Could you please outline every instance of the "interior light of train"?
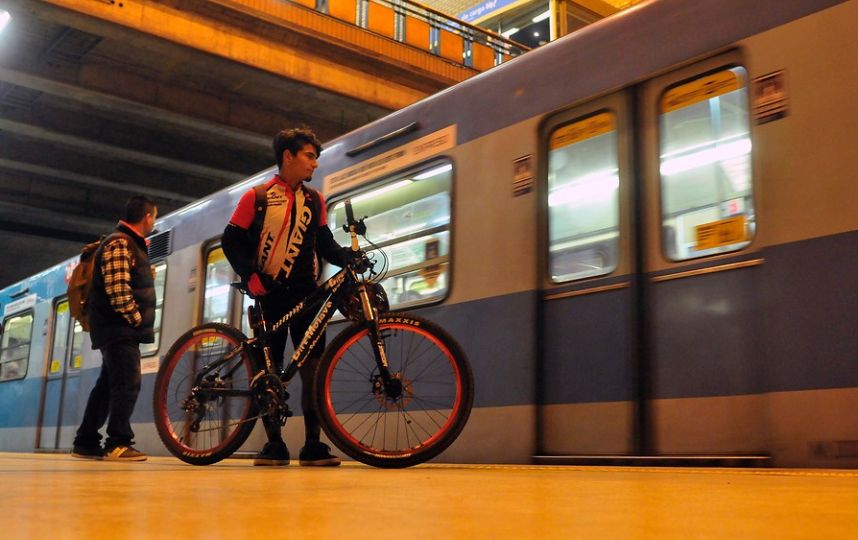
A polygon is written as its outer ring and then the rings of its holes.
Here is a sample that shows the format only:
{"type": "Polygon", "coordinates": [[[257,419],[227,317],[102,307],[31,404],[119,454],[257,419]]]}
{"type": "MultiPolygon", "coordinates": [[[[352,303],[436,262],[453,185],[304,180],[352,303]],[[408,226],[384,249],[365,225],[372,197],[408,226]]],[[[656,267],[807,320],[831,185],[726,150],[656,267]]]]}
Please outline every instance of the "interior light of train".
{"type": "Polygon", "coordinates": [[[546,19],[550,16],[550,10],[547,10],[532,18],[532,22],[535,23],[539,22],[546,19]]]}
{"type": "Polygon", "coordinates": [[[424,229],[427,227],[427,223],[423,222],[415,224],[409,226],[398,229],[396,229],[388,234],[384,235],[384,239],[395,238],[407,235],[424,229]]]}
{"type": "Polygon", "coordinates": [[[405,179],[362,194],[352,197],[350,202],[356,203],[374,198],[384,193],[387,193],[413,183],[413,180],[409,179],[405,179]]]}
{"type": "Polygon", "coordinates": [[[726,144],[720,145],[715,142],[715,147],[696,152],[683,156],[669,159],[663,162],[660,167],[660,171],[662,175],[667,176],[683,172],[704,166],[744,156],[750,154],[752,146],[749,138],[743,138],[726,144]]]}
{"type": "Polygon", "coordinates": [[[413,179],[416,180],[424,180],[452,170],[452,164],[446,164],[429,170],[414,176],[413,179]]]}
{"type": "Polygon", "coordinates": [[[591,202],[596,199],[606,198],[614,195],[619,186],[619,179],[617,170],[592,173],[579,177],[570,182],[566,183],[549,194],[549,207],[560,206],[578,201],[583,202],[591,202]]]}
{"type": "Polygon", "coordinates": [[[4,10],[0,10],[0,32],[2,32],[6,27],[11,20],[11,14],[4,10]]]}
{"type": "Polygon", "coordinates": [[[506,38],[508,38],[513,34],[519,31],[519,27],[514,27],[502,32],[501,31],[501,35],[506,38]]]}

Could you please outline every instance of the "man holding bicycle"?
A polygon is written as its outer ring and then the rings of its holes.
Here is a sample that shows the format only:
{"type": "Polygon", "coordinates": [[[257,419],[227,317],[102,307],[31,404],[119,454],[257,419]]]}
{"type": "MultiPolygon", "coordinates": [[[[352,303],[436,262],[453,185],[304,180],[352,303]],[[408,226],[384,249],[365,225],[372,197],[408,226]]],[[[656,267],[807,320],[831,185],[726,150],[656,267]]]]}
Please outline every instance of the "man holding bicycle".
{"type": "MultiPolygon", "coordinates": [[[[251,189],[242,196],[223,234],[222,243],[224,253],[252,296],[260,300],[265,319],[270,322],[277,321],[315,290],[319,271],[317,253],[329,262],[338,266],[345,266],[348,260],[348,251],[336,243],[328,226],[325,202],[322,194],[306,185],[316,168],[321,145],[314,133],[307,129],[281,130],[274,138],[273,145],[279,173],[263,185],[251,189]]],[[[325,346],[324,333],[300,370],[302,382],[302,405],[305,427],[305,444],[300,453],[299,464],[313,466],[337,466],[341,460],[330,453],[330,448],[320,441],[320,426],[312,395],[315,370],[325,346]]],[[[268,441],[253,461],[255,465],[288,465],[290,456],[282,437],[280,423],[268,416],[262,416],[268,441]]],[[[287,336],[284,331],[274,337],[271,344],[272,361],[282,369],[287,336]]],[[[312,315],[296,319],[290,326],[293,344],[297,347],[313,319],[312,315]]]]}

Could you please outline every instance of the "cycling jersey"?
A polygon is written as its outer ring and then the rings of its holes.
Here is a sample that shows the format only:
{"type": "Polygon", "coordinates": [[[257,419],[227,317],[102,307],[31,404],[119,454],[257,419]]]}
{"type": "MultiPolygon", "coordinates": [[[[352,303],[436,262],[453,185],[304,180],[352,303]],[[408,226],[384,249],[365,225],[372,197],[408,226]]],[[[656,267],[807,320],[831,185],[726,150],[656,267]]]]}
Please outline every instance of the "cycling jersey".
{"type": "Polygon", "coordinates": [[[326,205],[322,194],[302,183],[294,191],[276,174],[265,186],[265,199],[267,203],[265,214],[258,237],[250,238],[256,209],[256,195],[253,189],[248,190],[241,198],[231,218],[223,239],[224,252],[237,273],[246,281],[255,272],[282,283],[312,280],[316,277],[315,253],[317,252],[328,261],[341,266],[345,265],[346,256],[343,248],[336,243],[327,224],[326,205]],[[236,237],[235,231],[230,231],[230,225],[241,231],[243,238],[236,237]]]}

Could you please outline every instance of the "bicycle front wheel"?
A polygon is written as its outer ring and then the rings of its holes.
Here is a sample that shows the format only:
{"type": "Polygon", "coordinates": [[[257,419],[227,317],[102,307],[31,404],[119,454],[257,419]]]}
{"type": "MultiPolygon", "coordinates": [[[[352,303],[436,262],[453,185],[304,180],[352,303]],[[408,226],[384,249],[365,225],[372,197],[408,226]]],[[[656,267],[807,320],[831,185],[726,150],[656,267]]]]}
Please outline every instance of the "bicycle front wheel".
{"type": "Polygon", "coordinates": [[[191,329],[177,340],[164,358],[156,379],[154,394],[154,419],[159,436],[169,451],[181,460],[194,465],[208,465],[228,457],[244,443],[254,427],[257,409],[250,391],[250,381],[254,374],[253,361],[245,350],[224,361],[225,356],[234,351],[246,338],[241,332],[229,325],[210,323],[191,329]]]}
{"type": "Polygon", "coordinates": [[[333,340],[320,362],[316,380],[317,388],[316,399],[324,430],[333,443],[352,458],[372,466],[387,468],[407,467],[427,461],[446,449],[458,436],[466,424],[473,402],[473,374],[465,355],[454,339],[439,326],[423,318],[403,313],[391,313],[379,317],[379,328],[392,377],[397,381],[391,393],[382,383],[368,330],[357,324],[348,327],[333,340]]]}

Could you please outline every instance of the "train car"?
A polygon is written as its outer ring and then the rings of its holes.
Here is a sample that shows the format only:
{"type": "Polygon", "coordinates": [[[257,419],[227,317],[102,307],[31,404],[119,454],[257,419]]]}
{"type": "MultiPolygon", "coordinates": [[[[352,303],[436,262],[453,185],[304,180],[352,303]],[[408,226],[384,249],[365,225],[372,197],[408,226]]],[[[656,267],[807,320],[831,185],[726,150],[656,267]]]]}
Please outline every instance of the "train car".
{"type": "MultiPolygon", "coordinates": [[[[776,466],[851,467],[858,465],[858,347],[855,276],[858,272],[858,206],[849,146],[858,126],[858,103],[853,97],[858,61],[858,0],[705,0],[654,0],[585,28],[326,144],[313,183],[325,189],[332,228],[343,224],[343,200],[350,198],[358,215],[367,216],[368,236],[390,259],[384,283],[394,309],[409,310],[441,323],[462,345],[474,366],[476,393],[474,411],[461,437],[437,460],[480,463],[682,456],[757,456],[776,466]]],[[[62,294],[72,260],[0,292],[4,329],[0,360],[0,450],[66,450],[101,361],[69,319],[62,294]]],[[[227,286],[234,277],[218,245],[219,236],[241,193],[274,174],[272,168],[160,219],[152,257],[159,270],[158,342],[145,351],[143,390],[133,420],[140,449],[164,455],[153,428],[150,395],[160,357],[182,332],[203,321],[225,321],[241,327],[244,300],[227,286]]],[[[303,429],[295,419],[286,424],[287,444],[299,446],[303,429]]],[[[257,431],[243,450],[258,450],[263,438],[257,431]]]]}

